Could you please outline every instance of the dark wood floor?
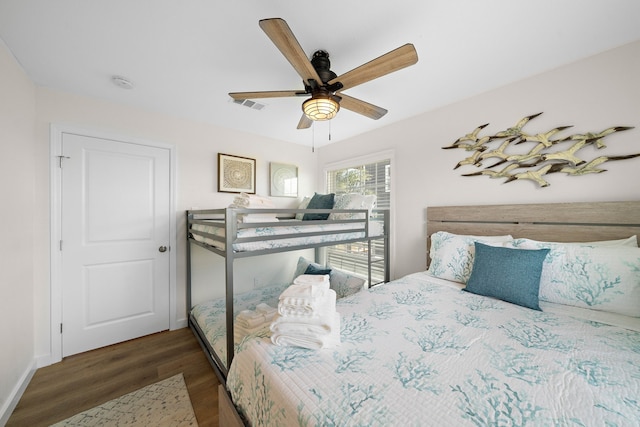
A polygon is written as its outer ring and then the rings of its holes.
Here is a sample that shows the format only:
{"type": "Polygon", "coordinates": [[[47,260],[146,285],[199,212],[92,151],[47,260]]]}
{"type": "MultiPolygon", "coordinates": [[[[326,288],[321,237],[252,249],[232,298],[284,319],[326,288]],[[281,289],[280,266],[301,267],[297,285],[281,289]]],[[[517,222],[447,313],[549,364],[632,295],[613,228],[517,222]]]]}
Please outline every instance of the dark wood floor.
{"type": "Polygon", "coordinates": [[[190,329],[186,328],[175,331],[167,331],[65,358],[62,362],[37,370],[6,426],[47,426],[105,402],[182,372],[185,380],[199,427],[218,426],[217,377],[190,329]]]}

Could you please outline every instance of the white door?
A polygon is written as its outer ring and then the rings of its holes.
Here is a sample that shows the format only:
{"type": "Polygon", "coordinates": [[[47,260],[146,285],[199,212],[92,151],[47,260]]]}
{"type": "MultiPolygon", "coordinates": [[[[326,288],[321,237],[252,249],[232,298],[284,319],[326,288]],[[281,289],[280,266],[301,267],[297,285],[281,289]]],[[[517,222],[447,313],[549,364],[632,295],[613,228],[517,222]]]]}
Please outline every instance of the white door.
{"type": "Polygon", "coordinates": [[[62,133],[62,194],[61,225],[62,357],[168,329],[170,324],[169,292],[170,186],[170,151],[162,148],[67,133],[62,133]]]}

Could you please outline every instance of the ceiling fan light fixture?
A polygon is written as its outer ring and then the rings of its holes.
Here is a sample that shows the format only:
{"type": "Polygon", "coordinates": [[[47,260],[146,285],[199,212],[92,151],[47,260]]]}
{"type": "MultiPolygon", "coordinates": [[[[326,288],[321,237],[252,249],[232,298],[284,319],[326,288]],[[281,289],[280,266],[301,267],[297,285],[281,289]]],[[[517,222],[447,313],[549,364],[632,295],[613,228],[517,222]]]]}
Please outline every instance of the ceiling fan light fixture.
{"type": "Polygon", "coordinates": [[[328,93],[316,93],[302,104],[302,109],[305,115],[310,119],[316,121],[323,121],[330,120],[336,116],[340,108],[337,97],[328,93]]]}

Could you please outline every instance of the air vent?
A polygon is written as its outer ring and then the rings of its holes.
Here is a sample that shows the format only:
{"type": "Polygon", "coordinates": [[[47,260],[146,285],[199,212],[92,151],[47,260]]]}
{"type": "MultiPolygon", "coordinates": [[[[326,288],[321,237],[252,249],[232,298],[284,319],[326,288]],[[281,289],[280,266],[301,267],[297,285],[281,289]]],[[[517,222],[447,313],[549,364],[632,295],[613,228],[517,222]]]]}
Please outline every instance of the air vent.
{"type": "Polygon", "coordinates": [[[232,99],[233,103],[247,107],[256,110],[262,110],[266,105],[258,103],[254,101],[248,100],[242,100],[232,99]]]}

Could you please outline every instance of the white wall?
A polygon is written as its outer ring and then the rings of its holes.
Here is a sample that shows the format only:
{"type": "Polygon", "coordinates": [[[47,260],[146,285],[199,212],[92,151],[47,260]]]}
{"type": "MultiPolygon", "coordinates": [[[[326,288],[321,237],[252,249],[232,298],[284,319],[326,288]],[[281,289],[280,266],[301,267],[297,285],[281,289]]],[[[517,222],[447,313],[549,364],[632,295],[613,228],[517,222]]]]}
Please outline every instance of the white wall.
{"type": "MultiPolygon", "coordinates": [[[[605,173],[574,177],[558,174],[548,177],[551,187],[541,188],[530,182],[514,182],[506,184],[484,177],[463,177],[459,174],[477,171],[471,166],[453,171],[453,167],[470,153],[460,150],[441,150],[447,145],[484,123],[491,123],[481,135],[488,135],[512,126],[523,117],[540,112],[545,113],[528,124],[525,130],[531,132],[544,132],[561,125],[575,125],[568,132],[600,131],[611,126],[633,126],[637,128],[607,137],[606,155],[640,153],[640,41],[604,53],[501,88],[346,141],[319,148],[319,172],[326,163],[390,149],[395,150],[395,241],[394,276],[398,276],[425,269],[426,206],[481,204],[640,200],[640,158],[607,163],[605,173]]],[[[587,158],[598,157],[588,146],[581,151],[587,158]]],[[[525,49],[520,60],[527,61],[526,54],[525,49]]]]}
{"type": "Polygon", "coordinates": [[[33,161],[34,156],[35,88],[0,39],[0,138],[0,147],[3,155],[0,170],[0,192],[2,199],[0,213],[0,233],[2,240],[0,247],[0,311],[2,318],[0,325],[0,341],[2,345],[0,352],[0,425],[4,425],[14,397],[33,369],[34,341],[34,213],[33,209],[35,165],[33,161]]]}
{"type": "MultiPolygon", "coordinates": [[[[184,211],[193,208],[220,208],[229,205],[235,194],[217,192],[217,153],[233,154],[257,159],[257,194],[269,195],[269,163],[273,161],[294,164],[299,167],[299,193],[303,195],[311,193],[316,186],[316,156],[309,147],[264,138],[129,107],[108,102],[42,88],[37,88],[37,106],[35,176],[37,192],[35,202],[38,234],[36,255],[35,330],[36,356],[45,359],[50,352],[50,302],[49,279],[49,216],[49,123],[68,124],[99,131],[176,145],[177,156],[177,292],[177,321],[186,320],[185,298],[186,266],[185,218],[184,211]]],[[[298,203],[297,199],[287,198],[272,198],[277,207],[295,207],[298,203]]],[[[257,272],[266,269],[268,261],[258,261],[254,268],[257,272]]],[[[295,260],[289,267],[292,275],[295,267],[295,260]]],[[[250,283],[255,275],[248,275],[250,283]]],[[[216,278],[224,279],[222,273],[216,278]]]]}

